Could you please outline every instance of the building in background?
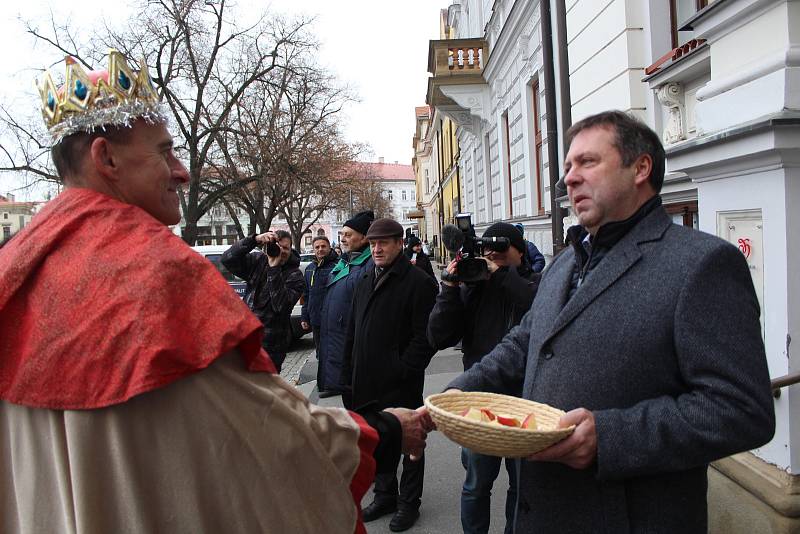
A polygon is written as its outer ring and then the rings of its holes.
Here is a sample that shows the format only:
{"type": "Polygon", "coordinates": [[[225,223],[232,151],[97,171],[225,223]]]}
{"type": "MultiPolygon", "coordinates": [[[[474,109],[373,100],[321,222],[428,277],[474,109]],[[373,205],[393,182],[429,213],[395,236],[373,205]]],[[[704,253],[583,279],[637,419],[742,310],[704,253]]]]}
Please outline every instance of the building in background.
{"type": "Polygon", "coordinates": [[[416,208],[409,216],[417,221],[418,234],[421,240],[430,242],[435,234],[434,227],[434,205],[436,198],[434,193],[438,191],[435,185],[437,181],[434,175],[435,166],[432,157],[432,143],[428,135],[431,126],[432,112],[429,106],[415,107],[415,132],[412,143],[415,155],[412,159],[412,168],[415,176],[416,198],[416,208]]]}
{"type": "MultiPolygon", "coordinates": [[[[440,116],[446,116],[454,127],[453,135],[459,148],[454,174],[458,178],[460,211],[470,213],[479,234],[493,222],[504,221],[523,224],[526,236],[546,254],[552,253],[549,188],[544,172],[549,164],[546,151],[548,139],[544,132],[542,102],[542,60],[538,1],[494,2],[493,6],[482,0],[453,2],[442,14],[446,38],[430,42],[428,59],[429,79],[427,102],[440,116]]],[[[452,210],[445,217],[445,223],[451,222],[452,210]]]]}
{"type": "MultiPolygon", "coordinates": [[[[398,163],[385,163],[381,157],[378,162],[359,162],[354,164],[359,180],[365,181],[363,190],[355,189],[351,192],[350,199],[356,198],[366,190],[377,189],[377,193],[387,200],[388,211],[387,215],[395,219],[412,232],[418,232],[417,223],[412,217],[417,208],[416,182],[412,166],[398,163]]],[[[198,232],[197,245],[217,245],[232,244],[241,237],[227,207],[221,203],[214,206],[198,220],[198,232]]],[[[313,236],[327,236],[332,244],[339,242],[343,223],[350,218],[356,206],[348,206],[346,201],[340,208],[326,210],[322,215],[300,238],[300,252],[308,252],[312,250],[313,236]]],[[[252,231],[248,214],[240,207],[232,205],[244,233],[252,231]]],[[[283,213],[278,211],[272,220],[271,229],[290,230],[283,213]]],[[[180,224],[173,229],[180,236],[180,224]]]]}
{"type": "Polygon", "coordinates": [[[13,194],[7,194],[6,196],[0,195],[0,242],[4,241],[8,239],[30,223],[31,219],[45,202],[17,202],[13,194]]]}

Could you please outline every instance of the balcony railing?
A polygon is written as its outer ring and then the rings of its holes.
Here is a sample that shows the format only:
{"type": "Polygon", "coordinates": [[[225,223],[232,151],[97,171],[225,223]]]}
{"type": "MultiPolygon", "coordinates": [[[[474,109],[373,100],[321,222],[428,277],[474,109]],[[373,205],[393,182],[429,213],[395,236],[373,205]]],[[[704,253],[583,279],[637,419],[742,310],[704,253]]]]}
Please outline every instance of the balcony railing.
{"type": "Polygon", "coordinates": [[[430,40],[428,70],[434,77],[460,75],[481,75],[488,58],[488,45],[484,39],[453,39],[451,40],[430,40]]]}
{"type": "Polygon", "coordinates": [[[773,396],[778,399],[781,395],[781,388],[800,383],[800,373],[795,373],[782,376],[771,380],[771,387],[773,391],[773,396]]]}
{"type": "Polygon", "coordinates": [[[428,69],[433,76],[429,79],[427,102],[431,106],[454,105],[453,101],[440,92],[441,87],[474,84],[485,84],[483,77],[483,71],[488,60],[488,46],[486,41],[482,39],[452,39],[448,40],[430,40],[429,50],[428,69]]]}
{"type": "Polygon", "coordinates": [[[654,73],[660,69],[662,65],[669,61],[676,62],[698,48],[707,41],[704,39],[693,39],[688,42],[667,52],[652,64],[645,69],[645,75],[648,76],[654,73]]]}

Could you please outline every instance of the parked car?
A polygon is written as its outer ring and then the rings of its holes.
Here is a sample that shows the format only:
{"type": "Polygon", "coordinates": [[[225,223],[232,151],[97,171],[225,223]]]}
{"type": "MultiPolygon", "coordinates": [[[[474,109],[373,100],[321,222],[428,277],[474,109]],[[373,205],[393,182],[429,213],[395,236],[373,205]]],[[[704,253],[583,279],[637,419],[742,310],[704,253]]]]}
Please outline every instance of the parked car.
{"type": "Polygon", "coordinates": [[[220,272],[229,284],[241,298],[244,298],[246,287],[246,282],[233,274],[221,263],[221,256],[230,247],[227,245],[200,245],[191,248],[202,255],[212,263],[220,272]]]}
{"type": "Polygon", "coordinates": [[[307,265],[315,260],[315,255],[312,251],[311,253],[304,253],[300,254],[300,268],[303,273],[307,265]]]}
{"type": "MultiPolygon", "coordinates": [[[[241,298],[244,298],[246,290],[246,282],[233,274],[221,263],[221,256],[229,247],[229,245],[204,245],[191,247],[202,255],[212,263],[221,273],[228,283],[241,298]]],[[[301,328],[302,297],[293,307],[291,318],[291,333],[292,341],[301,337],[307,333],[301,328]]],[[[301,256],[300,270],[304,272],[305,267],[309,264],[311,260],[303,262],[303,256],[301,256]]]]}

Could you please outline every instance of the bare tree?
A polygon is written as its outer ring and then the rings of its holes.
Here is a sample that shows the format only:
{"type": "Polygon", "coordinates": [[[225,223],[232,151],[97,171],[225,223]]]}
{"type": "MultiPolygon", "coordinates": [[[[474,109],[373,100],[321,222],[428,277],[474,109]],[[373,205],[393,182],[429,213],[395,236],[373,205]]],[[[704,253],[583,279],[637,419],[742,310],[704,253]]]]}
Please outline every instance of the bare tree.
{"type": "Polygon", "coordinates": [[[340,206],[343,176],[340,170],[360,153],[361,147],[344,141],[334,119],[345,104],[353,99],[347,88],[339,87],[334,78],[312,61],[310,55],[294,48],[295,57],[284,59],[294,67],[276,72],[252,87],[242,99],[231,128],[243,133],[220,143],[226,166],[219,174],[237,182],[252,180],[249,185],[231,193],[233,202],[244,209],[262,231],[266,231],[277,214],[283,215],[298,244],[303,233],[329,209],[340,206]]]}
{"type": "MultiPolygon", "coordinates": [[[[236,130],[231,119],[250,89],[260,83],[270,83],[275,72],[284,71],[291,72],[296,66],[292,62],[314,45],[307,32],[309,21],[304,19],[286,20],[264,14],[249,26],[241,27],[236,24],[237,14],[228,9],[228,0],[141,0],[140,15],[125,28],[118,30],[105,26],[94,39],[83,41],[76,39],[70,27],[56,25],[54,17],[46,28],[27,23],[27,30],[36,40],[65,55],[70,55],[87,68],[97,65],[109,46],[118,49],[127,57],[145,57],[161,97],[172,112],[179,142],[177,148],[187,163],[190,181],[180,196],[185,224],[182,237],[191,245],[195,242],[199,218],[232,191],[246,186],[253,181],[252,175],[241,181],[205,181],[222,138],[241,136],[243,132],[236,130]]],[[[3,146],[1,150],[10,163],[2,169],[27,171],[50,181],[55,178],[43,156],[47,148],[31,142],[29,151],[3,146]]],[[[41,138],[33,131],[22,128],[14,138],[19,146],[22,140],[41,138]]],[[[14,131],[20,125],[13,120],[4,120],[5,125],[14,131]]],[[[6,109],[0,116],[10,119],[13,115],[6,109]]]]}
{"type": "Polygon", "coordinates": [[[341,209],[347,205],[350,191],[359,186],[347,171],[352,165],[352,161],[358,156],[361,147],[343,142],[335,128],[318,130],[313,149],[305,151],[303,155],[304,159],[292,183],[293,193],[284,205],[283,212],[295,243],[295,247],[299,249],[301,239],[326,213],[341,209]]]}
{"type": "Polygon", "coordinates": [[[374,175],[371,165],[367,163],[354,162],[351,166],[349,171],[350,179],[356,185],[352,192],[352,205],[351,214],[365,210],[372,210],[375,214],[376,218],[388,217],[389,218],[395,218],[391,202],[388,198],[386,191],[380,179],[374,175]]]}

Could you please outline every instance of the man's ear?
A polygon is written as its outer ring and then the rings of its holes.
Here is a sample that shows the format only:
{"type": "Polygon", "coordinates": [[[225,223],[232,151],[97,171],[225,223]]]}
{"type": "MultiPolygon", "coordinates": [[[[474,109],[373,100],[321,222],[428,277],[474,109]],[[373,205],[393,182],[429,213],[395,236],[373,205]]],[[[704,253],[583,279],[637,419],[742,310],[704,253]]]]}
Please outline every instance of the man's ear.
{"type": "Polygon", "coordinates": [[[92,163],[98,174],[108,180],[116,181],[118,172],[118,163],[114,148],[110,142],[105,138],[101,137],[97,137],[91,142],[90,149],[90,156],[92,163]]]}
{"type": "Polygon", "coordinates": [[[648,154],[643,154],[634,162],[635,184],[639,186],[645,183],[649,182],[650,176],[653,171],[653,162],[652,157],[648,154]]]}

